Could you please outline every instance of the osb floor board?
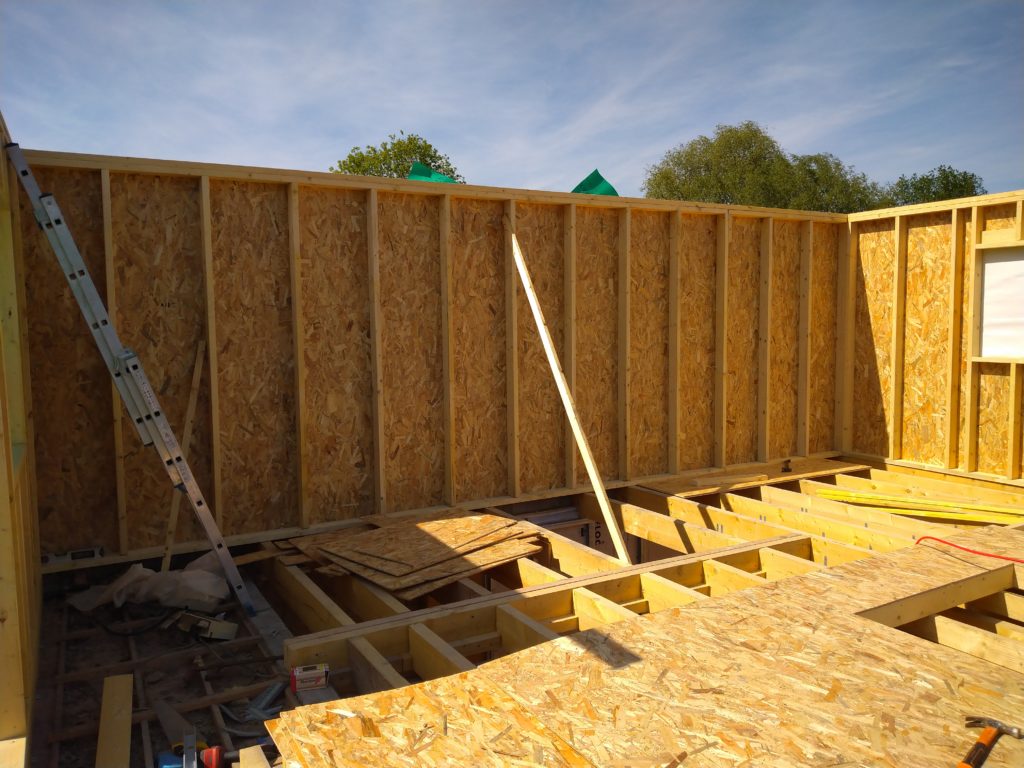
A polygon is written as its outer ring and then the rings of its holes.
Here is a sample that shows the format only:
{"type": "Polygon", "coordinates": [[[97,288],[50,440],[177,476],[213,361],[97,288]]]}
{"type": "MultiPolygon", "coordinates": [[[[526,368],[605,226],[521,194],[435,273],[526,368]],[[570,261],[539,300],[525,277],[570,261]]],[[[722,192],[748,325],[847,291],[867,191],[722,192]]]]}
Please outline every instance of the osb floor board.
{"type": "MultiPolygon", "coordinates": [[[[548,746],[566,744],[574,750],[558,752],[600,766],[703,765],[714,766],[952,765],[966,753],[977,733],[962,727],[964,715],[980,713],[1015,723],[1024,705],[1024,676],[857,616],[855,612],[1006,565],[1004,561],[924,545],[576,634],[489,662],[475,671],[393,691],[303,708],[282,716],[281,725],[301,745],[306,765],[398,765],[531,764],[538,753],[479,751],[502,739],[548,746]],[[321,747],[329,737],[335,760],[356,759],[360,762],[318,762],[310,744],[321,747]],[[495,731],[490,730],[491,717],[504,718],[495,731]],[[462,725],[467,714],[476,725],[476,730],[462,725]]],[[[959,543],[1003,554],[1024,551],[1024,531],[989,528],[955,536],[959,543]]],[[[1008,766],[1024,762],[1024,743],[1007,738],[995,749],[987,765],[1008,766]]]]}
{"type": "Polygon", "coordinates": [[[791,471],[784,473],[782,461],[766,464],[759,464],[748,470],[739,468],[715,470],[709,472],[689,475],[685,474],[663,480],[637,483],[640,487],[666,494],[687,497],[699,496],[714,493],[723,488],[738,489],[780,482],[791,482],[796,480],[842,473],[856,472],[869,469],[866,465],[855,464],[827,459],[792,459],[790,465],[791,471]],[[759,479],[753,479],[748,482],[722,482],[726,478],[732,477],[741,478],[746,475],[759,479]],[[695,484],[705,474],[708,479],[706,483],[695,484]]]}

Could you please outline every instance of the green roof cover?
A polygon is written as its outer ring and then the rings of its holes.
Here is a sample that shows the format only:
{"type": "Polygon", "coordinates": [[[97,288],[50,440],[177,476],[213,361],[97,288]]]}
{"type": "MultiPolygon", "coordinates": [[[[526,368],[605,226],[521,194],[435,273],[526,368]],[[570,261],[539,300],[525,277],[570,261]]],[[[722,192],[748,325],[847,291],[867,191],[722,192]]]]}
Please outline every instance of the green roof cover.
{"type": "Polygon", "coordinates": [[[414,161],[407,177],[409,180],[433,182],[444,183],[457,183],[455,180],[445,175],[432,170],[431,168],[424,164],[414,161]]]}
{"type": "Polygon", "coordinates": [[[614,188],[596,169],[576,186],[572,191],[574,193],[579,193],[612,196],[618,196],[618,192],[614,188]]]}

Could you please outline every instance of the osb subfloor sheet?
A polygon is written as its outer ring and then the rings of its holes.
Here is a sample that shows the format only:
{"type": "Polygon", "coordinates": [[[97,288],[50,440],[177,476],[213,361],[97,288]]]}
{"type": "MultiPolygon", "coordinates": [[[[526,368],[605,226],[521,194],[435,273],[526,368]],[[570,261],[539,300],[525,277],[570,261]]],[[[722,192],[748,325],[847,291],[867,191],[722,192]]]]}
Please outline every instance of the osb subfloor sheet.
{"type": "MultiPolygon", "coordinates": [[[[578,633],[486,663],[473,671],[404,688],[293,710],[269,725],[276,740],[295,765],[320,766],[506,765],[685,766],[893,766],[956,765],[978,734],[963,727],[964,716],[979,714],[1018,724],[1024,717],[1024,675],[879,624],[856,613],[988,571],[1019,566],[930,543],[578,633]]],[[[955,536],[954,541],[984,551],[1018,557],[1024,552],[1024,531],[990,527],[955,536]]],[[[1004,737],[986,765],[1024,765],[1024,742],[1004,737]]]]}

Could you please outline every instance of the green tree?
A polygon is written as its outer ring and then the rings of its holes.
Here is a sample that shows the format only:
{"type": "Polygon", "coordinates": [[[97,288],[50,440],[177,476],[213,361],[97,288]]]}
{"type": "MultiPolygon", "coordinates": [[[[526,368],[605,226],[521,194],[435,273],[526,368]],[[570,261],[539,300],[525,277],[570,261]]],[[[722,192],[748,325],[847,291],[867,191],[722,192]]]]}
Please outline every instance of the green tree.
{"type": "Polygon", "coordinates": [[[920,175],[914,174],[909,177],[902,175],[886,190],[893,204],[899,206],[987,194],[982,178],[976,174],[966,171],[960,171],[946,165],[941,165],[928,173],[920,175]]]}
{"type": "Polygon", "coordinates": [[[648,168],[643,190],[646,197],[776,207],[785,207],[792,187],[792,168],[788,158],[776,141],[755,122],[747,121],[736,126],[718,125],[713,137],[702,136],[668,151],[660,162],[648,168]]]}
{"type": "Polygon", "coordinates": [[[396,178],[405,178],[413,162],[417,161],[461,183],[466,181],[452,163],[449,157],[441,153],[429,142],[417,134],[406,134],[401,130],[398,136],[392,134],[378,147],[368,145],[363,148],[353,147],[346,157],[330,167],[330,171],[339,173],[396,178]]]}
{"type": "Polygon", "coordinates": [[[793,155],[791,161],[793,174],[792,185],[786,207],[795,209],[846,213],[867,210],[880,206],[885,201],[885,193],[882,187],[862,173],[857,173],[852,166],[845,165],[836,156],[827,153],[808,155],[793,155]]]}

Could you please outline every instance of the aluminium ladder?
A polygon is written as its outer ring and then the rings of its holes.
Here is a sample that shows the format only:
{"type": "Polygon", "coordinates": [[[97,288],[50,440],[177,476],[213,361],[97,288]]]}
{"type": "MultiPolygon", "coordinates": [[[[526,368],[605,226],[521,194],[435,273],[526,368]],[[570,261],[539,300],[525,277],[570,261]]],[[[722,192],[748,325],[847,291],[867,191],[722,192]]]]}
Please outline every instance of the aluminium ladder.
{"type": "Polygon", "coordinates": [[[132,350],[124,347],[111,323],[108,313],[53,195],[41,192],[18,144],[7,144],[5,149],[32,204],[36,220],[48,239],[142,442],[154,446],[174,487],[187,495],[197,518],[218,558],[226,580],[238,600],[250,615],[256,613],[243,580],[166,418],[138,357],[132,350]]]}

